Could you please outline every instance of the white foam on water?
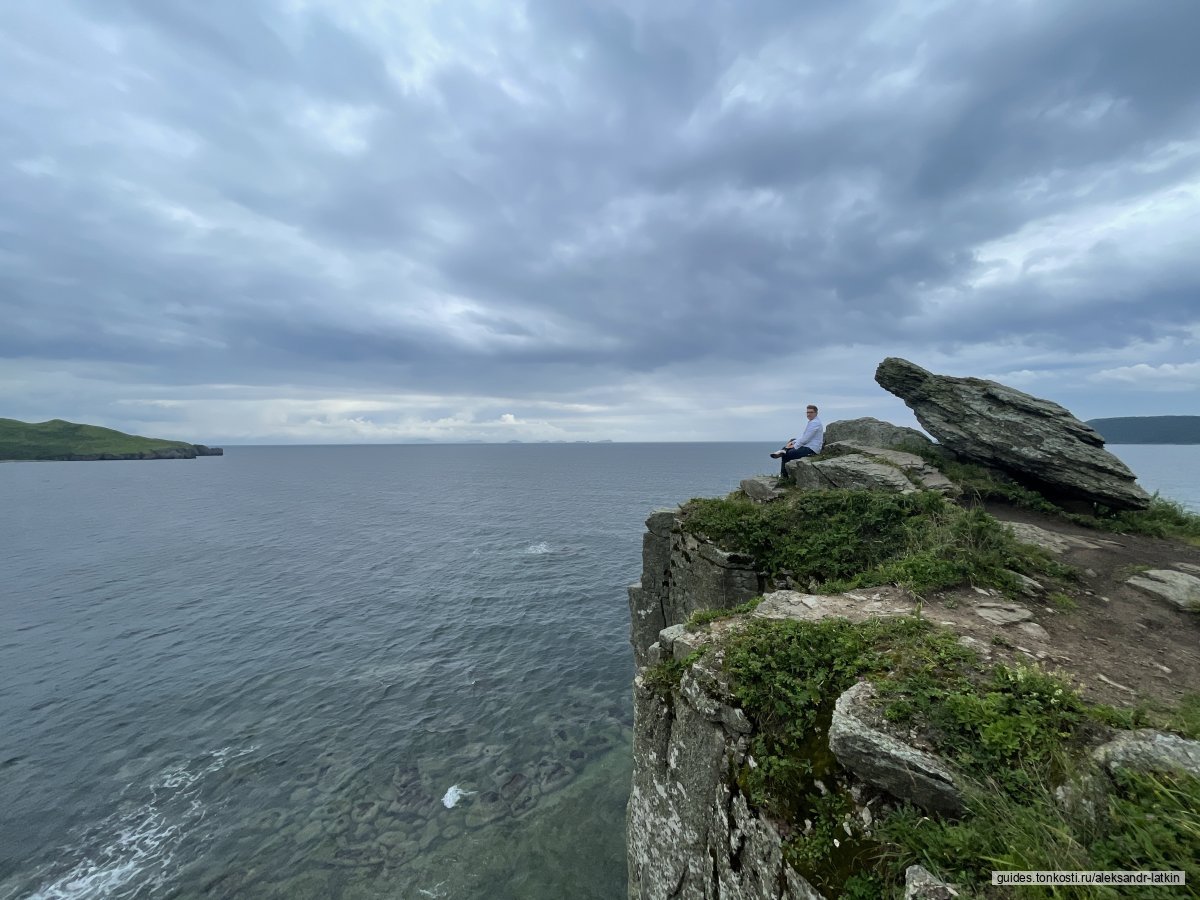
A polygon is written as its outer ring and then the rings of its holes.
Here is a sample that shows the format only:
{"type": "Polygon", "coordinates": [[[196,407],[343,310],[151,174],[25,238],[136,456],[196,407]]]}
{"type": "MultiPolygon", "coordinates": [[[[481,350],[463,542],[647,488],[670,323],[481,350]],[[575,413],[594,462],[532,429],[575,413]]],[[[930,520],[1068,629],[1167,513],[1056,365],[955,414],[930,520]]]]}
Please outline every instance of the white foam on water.
{"type": "Polygon", "coordinates": [[[530,545],[525,549],[524,553],[528,555],[540,555],[554,552],[552,547],[546,542],[540,542],[530,545]]]}
{"type": "MultiPolygon", "coordinates": [[[[172,874],[171,863],[188,833],[204,819],[207,809],[199,798],[199,779],[223,768],[227,762],[253,752],[257,745],[239,750],[227,746],[205,756],[208,764],[194,770],[184,765],[168,769],[150,786],[151,800],[131,811],[114,814],[87,828],[78,844],[61,848],[60,859],[78,859],[69,871],[40,886],[28,896],[28,900],[88,900],[121,896],[123,888],[138,891],[144,887],[159,888],[172,874]],[[168,806],[184,808],[169,813],[164,810],[168,806]],[[103,846],[97,851],[87,849],[102,842],[103,846]]],[[[51,867],[44,867],[38,875],[45,874],[51,867]]]]}
{"type": "Polygon", "coordinates": [[[477,793],[474,791],[463,791],[458,784],[451,786],[442,798],[443,805],[448,809],[453,808],[461,798],[477,793]]]}

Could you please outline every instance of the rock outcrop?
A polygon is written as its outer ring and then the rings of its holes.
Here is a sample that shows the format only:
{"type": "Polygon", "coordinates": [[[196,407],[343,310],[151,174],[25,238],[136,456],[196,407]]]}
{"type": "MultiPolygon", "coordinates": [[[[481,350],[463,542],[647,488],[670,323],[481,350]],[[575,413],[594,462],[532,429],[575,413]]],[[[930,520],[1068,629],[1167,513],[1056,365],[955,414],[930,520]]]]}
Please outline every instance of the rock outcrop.
{"type": "Polygon", "coordinates": [[[821,457],[829,458],[853,454],[862,455],[877,463],[881,463],[901,471],[917,489],[935,491],[947,497],[957,497],[961,495],[961,489],[936,468],[915,454],[873,446],[856,441],[842,440],[826,444],[821,457]]]}
{"type": "MultiPolygon", "coordinates": [[[[1029,660],[1064,659],[1037,618],[1051,625],[1058,615],[1031,600],[1027,605],[978,588],[936,609],[895,587],[824,595],[776,589],[751,559],[724,551],[684,529],[681,510],[662,510],[649,516],[643,548],[643,578],[629,590],[635,660],[634,781],[627,813],[629,896],[635,900],[688,900],[834,897],[817,888],[829,872],[798,870],[788,860],[800,824],[777,820],[753,802],[745,777],[755,766],[760,724],[740,703],[724,663],[729,637],[762,622],[816,623],[832,619],[856,624],[890,617],[933,616],[989,667],[1014,656],[1029,660]],[[695,627],[686,624],[694,612],[735,607],[763,594],[754,610],[695,627]]],[[[945,819],[966,815],[977,787],[934,733],[892,720],[887,689],[867,679],[829,695],[833,715],[801,738],[813,751],[814,789],[851,800],[843,822],[859,836],[901,804],[912,804],[931,817],[945,819]]],[[[1060,802],[1087,812],[1102,809],[1117,780],[1107,776],[1123,768],[1196,774],[1200,769],[1200,743],[1162,732],[1143,731],[1096,737],[1107,744],[1082,752],[1086,778],[1060,786],[1060,802]]],[[[905,897],[954,897],[957,889],[914,867],[906,874],[905,897]]],[[[1063,536],[1040,529],[1037,536],[1057,547],[1063,536]]],[[[1098,673],[1095,679],[1122,692],[1130,690],[1098,673]]],[[[1062,552],[1095,552],[1062,541],[1062,552]]]]}
{"type": "Polygon", "coordinates": [[[1200,576],[1173,569],[1151,569],[1129,577],[1126,582],[1144,593],[1173,605],[1182,610],[1200,612],[1200,576]]]}
{"type": "Polygon", "coordinates": [[[1115,509],[1138,509],[1148,507],[1150,497],[1135,481],[1133,473],[1117,458],[1105,450],[1100,435],[1061,406],[992,381],[936,375],[902,358],[885,358],[876,371],[876,381],[911,407],[919,422],[948,449],[965,458],[1000,469],[1018,481],[1056,497],[1100,503],[1115,509]]]}
{"type": "Polygon", "coordinates": [[[789,479],[804,490],[873,490],[894,493],[914,493],[917,489],[901,470],[881,462],[877,462],[861,454],[853,454],[834,458],[808,457],[788,462],[785,468],[789,479]]]}
{"type": "Polygon", "coordinates": [[[833,442],[850,441],[878,448],[891,449],[911,444],[927,445],[932,443],[928,436],[915,429],[899,426],[870,417],[863,417],[859,419],[834,421],[825,428],[824,441],[826,446],[833,442]]]}
{"type": "Polygon", "coordinates": [[[784,495],[784,491],[779,487],[779,479],[774,476],[761,475],[741,480],[740,489],[752,502],[765,503],[780,499],[784,495]]]}
{"type": "Polygon", "coordinates": [[[686,622],[692,613],[700,610],[733,608],[762,593],[768,581],[748,557],[723,551],[710,543],[699,540],[681,530],[677,510],[661,510],[652,513],[646,521],[647,530],[643,537],[643,566],[641,580],[628,588],[631,623],[631,638],[636,666],[647,666],[647,652],[665,626],[686,622]]]}
{"type": "Polygon", "coordinates": [[[735,714],[713,671],[700,668],[684,675],[678,690],[665,696],[638,677],[635,682],[634,778],[628,810],[629,896],[635,900],[687,900],[773,898],[784,900],[817,900],[822,896],[783,862],[783,840],[775,826],[755,811],[727,773],[744,762],[748,744],[745,733],[725,724],[735,714]]]}
{"type": "Polygon", "coordinates": [[[932,754],[910,746],[877,726],[879,715],[874,708],[875,691],[869,682],[861,682],[838,697],[828,735],[829,747],[841,765],[866,782],[894,796],[907,798],[916,806],[929,811],[955,816],[961,815],[965,808],[958,778],[945,762],[932,754]]]}
{"type": "MultiPolygon", "coordinates": [[[[799,577],[766,552],[763,558],[722,549],[702,535],[703,505],[652,513],[643,539],[643,577],[629,589],[635,676],[634,776],[627,814],[629,895],[634,900],[755,900],[832,897],[877,878],[898,891],[897,877],[873,866],[885,826],[912,805],[934,820],[980,817],[979,790],[1005,768],[980,767],[978,754],[962,750],[967,730],[938,719],[944,708],[982,715],[984,690],[1004,697],[1012,685],[1041,690],[1027,665],[1068,673],[1092,695],[1086,702],[1111,702],[1113,693],[1155,695],[1158,677],[1195,678],[1187,639],[1177,646],[1173,671],[1137,642],[1109,650],[1112,617],[1096,613],[1087,641],[1060,614],[1077,607],[1052,593],[1060,586],[1053,566],[1029,569],[1047,576],[1045,585],[1016,570],[1026,564],[1014,558],[1010,581],[968,582],[919,598],[897,583],[827,595],[788,590],[799,577]],[[847,647],[864,638],[891,654],[873,669],[854,656],[812,650],[848,633],[847,647]],[[930,654],[887,643],[919,618],[944,630],[930,654]],[[905,659],[945,661],[947,693],[904,675],[905,659]],[[965,648],[968,668],[953,670],[956,647],[965,648]],[[1089,655],[1109,652],[1102,672],[1089,655]],[[729,611],[729,615],[692,618],[695,612],[729,611]],[[983,674],[998,680],[964,688],[983,674]]],[[[926,428],[943,440],[944,459],[958,455],[1001,470],[1060,499],[1083,498],[1112,507],[1143,507],[1149,499],[1093,432],[1062,408],[988,381],[937,377],[901,359],[881,364],[879,382],[904,398],[926,428]]],[[[788,481],[806,490],[935,491],[954,498],[960,490],[921,456],[889,448],[888,425],[863,440],[827,440],[825,452],[788,463],[787,478],[749,477],[724,508],[753,539],[729,539],[728,547],[761,547],[761,522],[786,521],[793,508],[822,499],[800,495],[788,481]]],[[[1090,589],[1072,592],[1101,611],[1133,602],[1144,630],[1170,614],[1173,626],[1192,627],[1200,564],[1182,549],[1154,561],[1164,569],[1118,565],[1107,557],[1126,544],[1087,531],[1081,536],[1016,522],[1006,524],[1019,542],[1036,545],[1095,580],[1094,565],[1121,588],[1111,599],[1090,589]],[[1165,606],[1139,601],[1137,591],[1165,600],[1165,606]]],[[[1200,773],[1200,743],[1167,732],[1062,731],[1050,714],[1066,687],[1043,694],[1047,721],[1075,759],[1081,777],[1057,785],[1058,800],[1068,809],[1097,816],[1122,788],[1121,769],[1190,774],[1200,773]]],[[[910,865],[903,880],[904,897],[945,900],[961,890],[937,878],[958,864],[904,845],[935,872],[910,865]]],[[[991,724],[1014,729],[1002,714],[991,724]]],[[[799,544],[788,552],[817,552],[799,544]]]]}
{"type": "Polygon", "coordinates": [[[1115,774],[1123,769],[1144,772],[1168,772],[1181,773],[1194,778],[1200,778],[1200,741],[1188,740],[1176,735],[1148,729],[1133,732],[1126,732],[1095,750],[1091,756],[1108,774],[1115,774]]]}

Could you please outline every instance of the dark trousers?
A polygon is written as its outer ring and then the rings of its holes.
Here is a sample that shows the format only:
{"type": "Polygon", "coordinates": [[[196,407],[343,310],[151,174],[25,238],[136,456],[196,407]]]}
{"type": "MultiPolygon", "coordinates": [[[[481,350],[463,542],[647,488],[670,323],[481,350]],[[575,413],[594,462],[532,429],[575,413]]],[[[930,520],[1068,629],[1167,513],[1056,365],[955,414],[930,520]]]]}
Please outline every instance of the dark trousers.
{"type": "Polygon", "coordinates": [[[799,447],[801,448],[790,449],[786,451],[781,459],[781,477],[786,476],[786,463],[792,460],[814,455],[814,451],[808,447],[799,447]]]}

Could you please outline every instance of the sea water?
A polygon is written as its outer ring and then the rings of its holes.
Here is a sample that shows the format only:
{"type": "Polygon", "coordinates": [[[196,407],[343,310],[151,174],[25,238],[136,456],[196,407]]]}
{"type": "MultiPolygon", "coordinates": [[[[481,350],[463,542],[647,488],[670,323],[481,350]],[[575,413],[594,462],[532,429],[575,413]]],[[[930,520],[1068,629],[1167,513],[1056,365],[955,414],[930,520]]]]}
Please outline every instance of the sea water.
{"type": "MultiPolygon", "coordinates": [[[[229,447],[224,457],[186,461],[4,464],[0,473],[0,898],[254,897],[617,898],[625,896],[624,810],[629,788],[632,666],[625,587],[639,577],[642,521],[655,508],[730,491],[746,475],[773,469],[766,444],[556,444],[447,446],[229,447]]],[[[1200,447],[1114,447],[1148,486],[1200,508],[1200,447]]]]}

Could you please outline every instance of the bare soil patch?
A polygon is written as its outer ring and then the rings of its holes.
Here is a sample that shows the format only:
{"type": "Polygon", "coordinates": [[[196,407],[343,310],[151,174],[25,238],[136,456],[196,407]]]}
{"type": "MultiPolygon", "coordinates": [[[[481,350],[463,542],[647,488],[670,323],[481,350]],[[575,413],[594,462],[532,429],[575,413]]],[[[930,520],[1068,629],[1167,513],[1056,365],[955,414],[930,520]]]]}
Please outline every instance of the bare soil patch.
{"type": "MultiPolygon", "coordinates": [[[[1055,533],[1078,537],[1098,548],[1070,547],[1056,558],[1080,572],[1078,581],[1043,585],[1047,589],[1014,601],[1031,614],[1026,621],[999,625],[987,621],[978,614],[990,604],[1012,603],[996,593],[975,589],[956,590],[925,598],[923,609],[927,618],[945,623],[978,642],[976,649],[998,663],[1037,660],[1044,668],[1065,677],[1089,700],[1124,707],[1174,708],[1185,694],[1200,691],[1200,613],[1180,610],[1125,583],[1128,576],[1147,568],[1174,568],[1179,562],[1200,565],[1200,546],[1133,535],[1121,535],[1091,530],[1027,510],[989,503],[988,511],[1002,521],[1025,522],[1055,533]]],[[[859,593],[880,593],[883,588],[859,593]]]]}

